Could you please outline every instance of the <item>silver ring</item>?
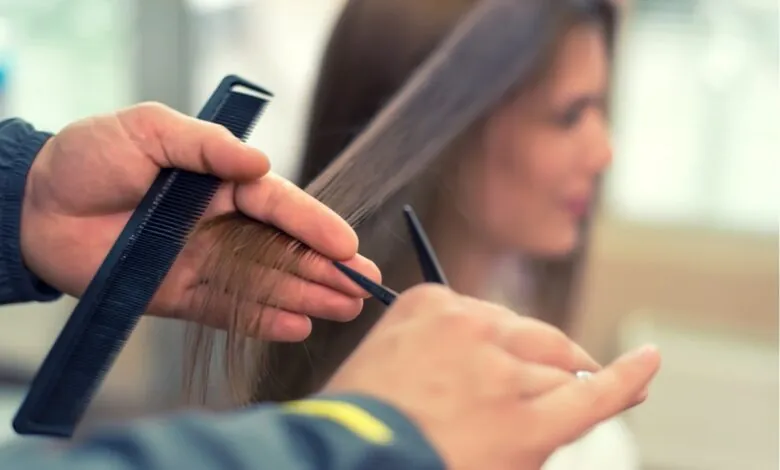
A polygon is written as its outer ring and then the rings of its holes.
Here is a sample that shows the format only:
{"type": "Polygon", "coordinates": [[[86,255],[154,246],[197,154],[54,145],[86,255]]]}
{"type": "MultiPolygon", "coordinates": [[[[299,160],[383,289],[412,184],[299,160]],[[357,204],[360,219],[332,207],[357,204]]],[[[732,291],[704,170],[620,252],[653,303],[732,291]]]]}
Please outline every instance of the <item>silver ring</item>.
{"type": "Polygon", "coordinates": [[[582,370],[575,372],[575,377],[579,380],[587,380],[591,378],[593,374],[591,372],[583,370],[582,370]]]}

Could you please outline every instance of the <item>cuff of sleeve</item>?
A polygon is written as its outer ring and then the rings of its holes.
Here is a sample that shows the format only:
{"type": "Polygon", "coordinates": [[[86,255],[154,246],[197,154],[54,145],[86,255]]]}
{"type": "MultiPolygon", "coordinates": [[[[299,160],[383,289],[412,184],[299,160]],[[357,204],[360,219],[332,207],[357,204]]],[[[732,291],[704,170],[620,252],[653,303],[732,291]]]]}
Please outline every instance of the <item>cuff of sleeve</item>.
{"type": "Polygon", "coordinates": [[[0,304],[18,303],[32,301],[51,301],[60,297],[61,293],[45,283],[26,268],[22,260],[20,242],[20,229],[22,204],[28,172],[37,154],[52,134],[37,131],[30,125],[20,120],[13,120],[4,124],[0,133],[0,210],[0,304]]]}
{"type": "MultiPolygon", "coordinates": [[[[351,404],[363,410],[376,420],[379,425],[386,426],[392,433],[393,447],[406,450],[409,454],[414,456],[414,469],[445,470],[444,462],[428,439],[411,420],[394,407],[383,401],[368,396],[356,394],[322,394],[311,398],[351,404]]],[[[368,437],[364,436],[364,440],[372,440],[368,437]]]]}

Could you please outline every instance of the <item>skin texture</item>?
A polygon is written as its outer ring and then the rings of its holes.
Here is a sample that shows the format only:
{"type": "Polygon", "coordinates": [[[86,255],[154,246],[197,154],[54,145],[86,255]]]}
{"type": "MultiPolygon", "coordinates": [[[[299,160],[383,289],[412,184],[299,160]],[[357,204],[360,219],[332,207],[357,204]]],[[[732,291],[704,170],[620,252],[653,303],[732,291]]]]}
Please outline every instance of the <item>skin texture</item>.
{"type": "Polygon", "coordinates": [[[655,347],[644,347],[623,356],[601,370],[559,330],[538,320],[518,316],[510,310],[474,299],[461,296],[441,286],[421,285],[405,291],[325,387],[326,392],[363,393],[386,400],[415,421],[439,452],[450,470],[538,470],[556,449],[573,441],[599,423],[644,400],[647,395],[647,387],[660,367],[660,357],[655,347]],[[594,374],[587,380],[578,380],[565,371],[578,368],[593,370],[594,374]]]}
{"type": "Polygon", "coordinates": [[[603,35],[595,26],[584,24],[575,27],[565,36],[544,80],[534,87],[519,93],[490,116],[475,143],[461,160],[452,184],[446,186],[432,232],[445,266],[460,291],[475,293],[496,258],[519,252],[530,256],[557,257],[569,255],[581,243],[583,219],[590,211],[598,180],[612,160],[604,109],[608,83],[608,59],[603,35]]]}
{"type": "MultiPolygon", "coordinates": [[[[422,282],[415,255],[405,235],[400,205],[412,204],[428,232],[453,289],[460,294],[499,301],[566,331],[574,314],[587,243],[588,199],[593,197],[600,174],[610,159],[602,106],[608,86],[607,71],[614,29],[614,10],[605,2],[548,2],[541,0],[352,0],[347,3],[327,44],[315,90],[299,184],[355,225],[361,241],[361,252],[379,265],[387,285],[401,292],[422,282]],[[452,71],[467,64],[483,64],[494,72],[473,67],[457,78],[452,71]]],[[[345,323],[315,320],[311,336],[302,344],[267,343],[246,355],[242,348],[226,348],[228,380],[238,391],[250,384],[249,401],[291,400],[319,391],[384,313],[384,307],[371,300],[355,320],[345,323]]],[[[299,254],[279,257],[264,250],[237,247],[266,241],[273,233],[265,228],[248,231],[239,221],[227,220],[218,227],[220,235],[235,238],[219,247],[215,262],[202,271],[217,285],[241,284],[245,291],[261,284],[242,279],[243,264],[281,261],[294,269],[299,254]],[[234,253],[237,261],[219,262],[234,253]]],[[[202,349],[208,354],[212,340],[205,334],[202,349]]],[[[279,244],[275,251],[289,250],[289,245],[279,244]]]]}
{"type": "MultiPolygon", "coordinates": [[[[226,180],[207,211],[204,219],[237,212],[278,227],[327,256],[344,261],[378,280],[380,275],[373,263],[357,254],[357,238],[353,230],[333,212],[284,179],[269,173],[269,160],[259,151],[245,145],[220,126],[194,119],[157,104],[142,104],[108,115],[89,118],[69,125],[45,144],[34,162],[28,175],[21,220],[21,243],[23,259],[29,269],[50,285],[75,297],[83,292],[119,233],[161,168],[174,166],[192,171],[212,173],[226,180]]],[[[251,336],[282,340],[302,338],[309,334],[311,325],[307,314],[341,321],[353,318],[360,312],[365,294],[323,259],[311,258],[302,264],[299,277],[286,274],[275,303],[286,312],[252,324],[251,336]]],[[[204,291],[197,273],[210,240],[196,235],[184,249],[152,301],[148,314],[190,320],[221,328],[227,326],[222,309],[192,317],[191,305],[204,291]]]]}
{"type": "Polygon", "coordinates": [[[607,90],[607,57],[602,34],[591,25],[577,26],[565,36],[548,76],[536,87],[517,96],[490,117],[482,137],[479,155],[465,160],[464,177],[459,181],[464,209],[472,223],[483,228],[484,238],[493,245],[540,255],[569,254],[579,241],[579,223],[584,213],[575,211],[577,205],[589,205],[595,190],[597,178],[610,162],[611,156],[603,107],[607,90]]]}

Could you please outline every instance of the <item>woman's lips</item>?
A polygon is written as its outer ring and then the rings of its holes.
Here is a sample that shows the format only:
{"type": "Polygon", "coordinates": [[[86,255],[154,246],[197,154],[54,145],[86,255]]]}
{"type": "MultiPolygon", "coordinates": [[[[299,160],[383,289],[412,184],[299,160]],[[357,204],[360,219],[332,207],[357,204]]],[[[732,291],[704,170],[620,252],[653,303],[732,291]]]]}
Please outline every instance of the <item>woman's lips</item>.
{"type": "Polygon", "coordinates": [[[591,203],[590,198],[585,197],[581,198],[575,198],[569,199],[566,203],[566,208],[573,216],[577,218],[581,218],[587,215],[590,211],[591,203]]]}

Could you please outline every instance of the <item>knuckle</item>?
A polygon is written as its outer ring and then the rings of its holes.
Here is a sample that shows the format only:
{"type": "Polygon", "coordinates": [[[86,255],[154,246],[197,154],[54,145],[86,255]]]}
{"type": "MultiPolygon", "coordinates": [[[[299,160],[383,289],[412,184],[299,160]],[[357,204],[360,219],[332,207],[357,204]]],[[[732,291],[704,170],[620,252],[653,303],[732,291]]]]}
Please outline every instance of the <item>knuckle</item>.
{"type": "Polygon", "coordinates": [[[496,338],[498,327],[494,317],[488,315],[483,315],[484,312],[475,311],[472,309],[452,309],[447,312],[446,320],[448,329],[451,329],[471,338],[486,341],[491,341],[496,338]]]}
{"type": "Polygon", "coordinates": [[[575,352],[571,341],[564,335],[555,334],[550,337],[547,350],[549,362],[558,367],[565,370],[570,370],[574,368],[575,358],[575,352]]]}
{"type": "Polygon", "coordinates": [[[131,109],[136,109],[138,113],[147,114],[153,116],[157,116],[162,115],[167,113],[169,109],[166,106],[159,102],[153,101],[147,101],[134,105],[131,109]]]}
{"type": "Polygon", "coordinates": [[[432,304],[445,306],[453,302],[457,295],[445,287],[437,284],[419,284],[403,292],[399,300],[410,304],[426,306],[432,304]]]}
{"type": "Polygon", "coordinates": [[[364,303],[362,299],[357,299],[356,302],[349,307],[345,309],[341,309],[339,317],[338,316],[337,321],[344,322],[349,322],[354,320],[358,317],[361,312],[363,308],[364,303]]]}
{"type": "Polygon", "coordinates": [[[563,369],[568,370],[575,366],[576,350],[574,344],[566,334],[558,328],[554,326],[535,319],[525,319],[524,324],[521,328],[521,333],[517,334],[523,338],[516,338],[523,342],[536,344],[534,356],[542,363],[555,366],[563,369]]]}
{"type": "Polygon", "coordinates": [[[447,333],[463,338],[469,338],[478,342],[495,342],[504,318],[502,309],[490,304],[457,294],[448,288],[438,284],[420,284],[405,291],[396,303],[394,309],[404,316],[417,315],[415,312],[425,311],[425,317],[431,320],[439,329],[443,328],[447,333]]]}
{"type": "Polygon", "coordinates": [[[556,357],[561,368],[565,370],[572,370],[575,368],[576,358],[576,354],[574,346],[571,340],[563,334],[559,336],[556,336],[555,345],[556,357]]]}
{"type": "Polygon", "coordinates": [[[473,379],[469,384],[475,394],[485,400],[498,400],[504,402],[515,403],[518,399],[517,392],[520,388],[520,382],[522,375],[515,360],[498,349],[486,343],[463,341],[461,349],[468,358],[463,363],[463,367],[468,369],[473,379]]]}
{"type": "Polygon", "coordinates": [[[554,350],[559,352],[563,354],[569,354],[573,353],[572,341],[570,340],[568,336],[559,329],[555,327],[549,326],[549,340],[550,344],[554,350]]]}
{"type": "Polygon", "coordinates": [[[533,328],[535,330],[534,334],[544,338],[545,342],[550,345],[554,349],[570,349],[571,341],[567,335],[560,329],[550,324],[536,320],[536,323],[533,328]]]}
{"type": "Polygon", "coordinates": [[[227,128],[219,124],[214,123],[210,122],[204,122],[217,138],[224,140],[238,140],[238,138],[227,128]]]}
{"type": "Polygon", "coordinates": [[[523,387],[526,379],[520,372],[517,367],[510,367],[507,363],[502,363],[494,369],[494,379],[492,382],[500,389],[510,394],[514,397],[518,396],[523,387]]]}
{"type": "Polygon", "coordinates": [[[164,132],[165,128],[168,124],[168,116],[169,108],[162,104],[157,102],[148,101],[137,104],[119,111],[117,114],[120,123],[127,134],[132,139],[139,145],[146,146],[150,144],[149,140],[156,141],[160,139],[160,134],[164,132]]]}

